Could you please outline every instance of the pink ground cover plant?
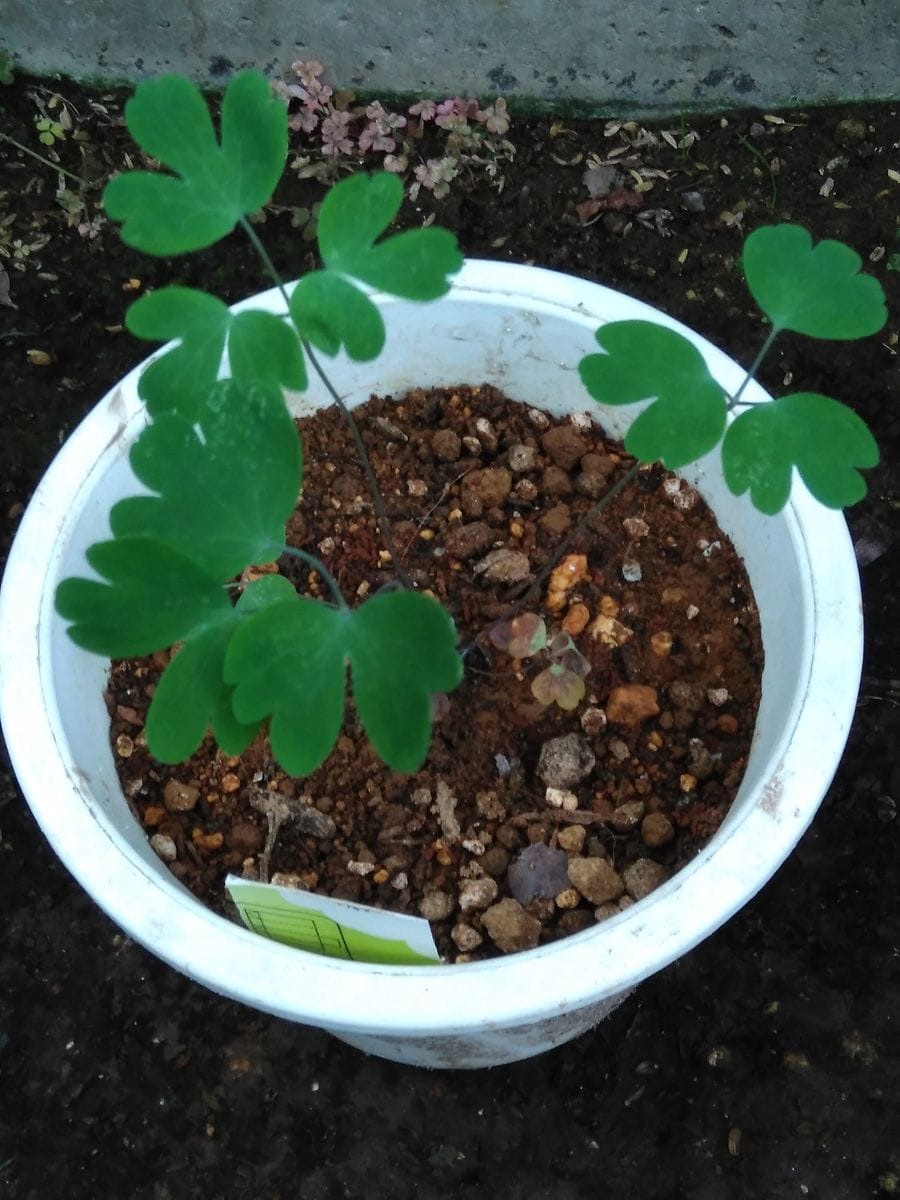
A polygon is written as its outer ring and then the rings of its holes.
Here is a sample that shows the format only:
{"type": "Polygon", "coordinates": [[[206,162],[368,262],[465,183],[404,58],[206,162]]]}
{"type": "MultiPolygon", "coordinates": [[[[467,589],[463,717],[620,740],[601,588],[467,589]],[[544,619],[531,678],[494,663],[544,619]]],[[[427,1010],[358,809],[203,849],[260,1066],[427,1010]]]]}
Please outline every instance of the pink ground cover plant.
{"type": "Polygon", "coordinates": [[[334,89],[324,81],[325,66],[315,59],[294,62],[289,81],[276,81],[273,86],[289,105],[289,128],[297,136],[292,167],[302,178],[315,177],[330,182],[342,171],[377,166],[404,178],[410,198],[416,200],[423,190],[440,199],[447,195],[454,180],[469,182],[482,175],[502,191],[504,181],[501,164],[514,158],[514,147],[505,137],[512,123],[505,99],[499,96],[483,107],[476,98],[449,97],[441,101],[422,99],[402,113],[386,108],[378,99],[366,105],[356,104],[354,93],[334,89]]]}

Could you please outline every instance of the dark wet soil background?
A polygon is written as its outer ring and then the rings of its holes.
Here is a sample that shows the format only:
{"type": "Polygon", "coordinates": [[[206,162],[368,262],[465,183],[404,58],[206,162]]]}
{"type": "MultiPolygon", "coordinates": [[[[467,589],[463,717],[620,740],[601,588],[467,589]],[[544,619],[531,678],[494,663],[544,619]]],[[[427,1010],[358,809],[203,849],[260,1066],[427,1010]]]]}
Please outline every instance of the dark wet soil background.
{"type": "MultiPolygon", "coordinates": [[[[642,165],[665,171],[637,208],[597,212],[594,224],[582,225],[574,205],[586,199],[584,154],[641,138],[594,122],[554,131],[548,121],[513,122],[516,161],[505,168],[505,191],[457,186],[437,208],[469,254],[555,266],[630,291],[688,321],[733,355],[748,362],[762,336],[733,265],[742,233],[774,218],[801,220],[819,237],[838,236],[855,246],[887,288],[892,321],[881,336],[848,346],[784,340],[762,374],[774,390],[786,379],[854,402],[880,441],[884,462],[870,474],[871,495],[849,515],[863,574],[868,644],[862,697],[844,762],[812,828],[770,885],[718,934],[640,988],[599,1029],[544,1057],[485,1073],[427,1073],[365,1057],[324,1035],[254,1013],[191,984],[120,935],[57,863],[6,773],[0,782],[1,888],[5,928],[0,947],[0,1194],[20,1200],[52,1197],[241,1200],[440,1197],[690,1200],[808,1197],[841,1200],[900,1195],[900,904],[898,570],[897,272],[900,124],[896,106],[785,113],[786,125],[750,112],[687,122],[701,137],[688,151],[651,143],[626,148],[642,165]]],[[[144,353],[120,328],[128,296],[157,281],[202,282],[231,301],[262,286],[250,249],[236,237],[196,259],[151,264],[125,250],[90,208],[68,219],[54,198],[56,176],[0,142],[0,237],[14,305],[0,307],[0,513],[4,551],[28,497],[61,441],[108,387],[144,353]]],[[[78,112],[74,131],[59,149],[64,166],[92,178],[121,164],[124,146],[114,102],[59,84],[78,112]]],[[[0,93],[0,130],[35,147],[33,82],[18,80],[0,93]]],[[[304,270],[306,253],[285,213],[271,217],[264,232],[277,261],[304,270]]],[[[317,185],[306,182],[281,197],[286,207],[314,202],[317,185]]]]}

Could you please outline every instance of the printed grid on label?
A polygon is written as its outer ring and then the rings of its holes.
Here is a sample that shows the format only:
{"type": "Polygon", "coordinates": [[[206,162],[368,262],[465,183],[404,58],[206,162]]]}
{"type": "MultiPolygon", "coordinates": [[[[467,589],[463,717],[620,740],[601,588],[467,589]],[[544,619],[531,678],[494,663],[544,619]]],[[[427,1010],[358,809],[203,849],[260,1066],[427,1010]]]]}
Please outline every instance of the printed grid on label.
{"type": "Polygon", "coordinates": [[[349,959],[353,958],[340,925],[325,916],[300,913],[291,913],[280,907],[249,906],[241,904],[239,908],[245,920],[253,931],[272,939],[285,942],[313,952],[349,959]]]}

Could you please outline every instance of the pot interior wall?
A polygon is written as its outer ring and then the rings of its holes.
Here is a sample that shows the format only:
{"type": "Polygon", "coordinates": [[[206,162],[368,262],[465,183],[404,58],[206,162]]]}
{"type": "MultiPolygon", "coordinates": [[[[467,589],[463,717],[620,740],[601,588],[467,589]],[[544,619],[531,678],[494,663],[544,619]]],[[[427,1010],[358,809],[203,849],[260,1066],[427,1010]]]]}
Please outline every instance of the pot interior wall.
{"type": "MultiPolygon", "coordinates": [[[[337,388],[351,408],[375,393],[400,396],[411,387],[493,383],[512,397],[557,415],[588,411],[614,437],[623,437],[634,410],[599,409],[582,387],[576,369],[579,359],[594,348],[593,333],[601,320],[660,315],[631,300],[597,288],[607,300],[607,311],[585,313],[580,306],[557,296],[534,300],[528,310],[519,310],[503,292],[494,295],[472,289],[455,292],[435,307],[386,300],[382,308],[388,329],[386,348],[375,364],[356,364],[342,358],[327,365],[337,388]]],[[[142,490],[127,465],[127,447],[144,425],[133,373],[88,419],[62,453],[76,462],[83,484],[70,507],[64,541],[52,566],[44,599],[49,652],[44,659],[48,699],[58,712],[60,729],[80,770],[81,791],[99,823],[111,823],[167,886],[183,890],[149,848],[121,793],[108,740],[108,719],[102,697],[107,663],[76,648],[65,634],[63,622],[51,613],[56,582],[70,574],[85,574],[84,549],[108,533],[107,512],[116,498],[142,490]],[[90,423],[115,427],[112,439],[98,438],[90,423]],[[86,475],[82,445],[93,447],[93,465],[86,475]]],[[[726,826],[734,823],[755,800],[769,772],[773,749],[778,757],[804,698],[812,650],[813,604],[803,535],[790,511],[776,518],[760,518],[746,497],[736,498],[726,489],[716,462],[703,461],[681,472],[715,509],[720,524],[744,558],[760,609],[766,661],[763,694],[749,768],[726,826]]],[[[724,355],[701,343],[713,369],[725,388],[736,389],[743,375],[724,355]]],[[[296,413],[329,402],[324,389],[313,385],[307,394],[293,398],[296,413]]],[[[263,299],[275,310],[279,299],[267,292],[263,299]]]]}

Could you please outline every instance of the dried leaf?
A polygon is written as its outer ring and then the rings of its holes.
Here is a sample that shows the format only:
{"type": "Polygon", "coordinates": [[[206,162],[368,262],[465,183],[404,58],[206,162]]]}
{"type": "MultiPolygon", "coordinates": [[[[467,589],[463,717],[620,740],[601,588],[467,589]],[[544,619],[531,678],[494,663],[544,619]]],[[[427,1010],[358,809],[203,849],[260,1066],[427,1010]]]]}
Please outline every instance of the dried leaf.
{"type": "Polygon", "coordinates": [[[10,295],[10,279],[8,273],[4,267],[0,264],[0,304],[16,309],[19,307],[12,301],[10,295]]]}

